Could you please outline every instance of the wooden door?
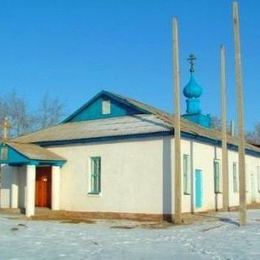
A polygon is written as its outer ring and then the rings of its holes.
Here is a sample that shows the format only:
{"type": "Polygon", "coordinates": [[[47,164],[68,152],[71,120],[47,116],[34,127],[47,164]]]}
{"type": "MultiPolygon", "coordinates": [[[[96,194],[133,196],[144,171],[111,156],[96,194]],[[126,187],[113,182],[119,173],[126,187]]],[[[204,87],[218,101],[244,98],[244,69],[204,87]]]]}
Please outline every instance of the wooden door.
{"type": "Polygon", "coordinates": [[[35,200],[35,206],[38,207],[51,207],[51,167],[38,167],[36,170],[36,181],[35,200]]]}

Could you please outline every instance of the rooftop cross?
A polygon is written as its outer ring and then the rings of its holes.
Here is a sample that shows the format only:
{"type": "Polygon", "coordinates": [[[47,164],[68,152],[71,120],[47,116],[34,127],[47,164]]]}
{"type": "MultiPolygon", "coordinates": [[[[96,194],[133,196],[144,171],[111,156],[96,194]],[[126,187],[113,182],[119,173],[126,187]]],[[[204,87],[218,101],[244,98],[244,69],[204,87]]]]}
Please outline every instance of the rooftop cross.
{"type": "Polygon", "coordinates": [[[10,127],[10,125],[8,121],[8,117],[5,117],[3,123],[2,122],[3,134],[3,139],[2,137],[3,142],[6,142],[8,139],[8,130],[10,127]]]}
{"type": "Polygon", "coordinates": [[[190,71],[192,74],[195,70],[194,69],[194,62],[196,59],[196,57],[192,54],[190,54],[188,59],[187,59],[190,64],[190,71]]]}

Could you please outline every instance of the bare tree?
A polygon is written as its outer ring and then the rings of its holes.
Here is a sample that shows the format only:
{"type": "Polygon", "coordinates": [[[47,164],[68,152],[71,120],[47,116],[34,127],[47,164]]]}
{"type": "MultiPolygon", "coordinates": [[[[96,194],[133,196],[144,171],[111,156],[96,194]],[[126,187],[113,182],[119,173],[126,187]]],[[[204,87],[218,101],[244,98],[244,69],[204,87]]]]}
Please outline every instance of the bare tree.
{"type": "Polygon", "coordinates": [[[260,122],[256,124],[254,130],[251,132],[247,133],[247,136],[246,137],[248,141],[255,144],[259,144],[260,146],[260,122]]]}
{"type": "Polygon", "coordinates": [[[44,128],[46,128],[59,122],[64,114],[64,105],[61,101],[56,98],[52,98],[46,93],[43,97],[40,104],[38,111],[38,127],[39,129],[44,128]]]}
{"type": "MultiPolygon", "coordinates": [[[[9,136],[14,137],[28,133],[39,129],[48,127],[55,124],[59,122],[64,113],[64,107],[62,103],[57,99],[50,98],[46,93],[40,103],[36,113],[33,113],[25,99],[17,95],[18,94],[14,91],[4,97],[0,98],[0,123],[3,123],[4,117],[8,117],[9,122],[11,126],[10,132],[9,136]]],[[[0,134],[2,137],[2,127],[0,127],[0,134]]]]}
{"type": "Polygon", "coordinates": [[[216,116],[212,116],[211,119],[211,124],[212,128],[219,130],[221,130],[221,123],[222,125],[221,120],[220,118],[216,116]]]}
{"type": "Polygon", "coordinates": [[[5,99],[0,100],[0,118],[1,122],[5,119],[3,118],[7,116],[11,126],[10,136],[17,136],[26,133],[30,132],[32,128],[33,118],[29,111],[27,103],[24,98],[20,97],[14,92],[14,91],[10,94],[3,98],[5,99]]]}

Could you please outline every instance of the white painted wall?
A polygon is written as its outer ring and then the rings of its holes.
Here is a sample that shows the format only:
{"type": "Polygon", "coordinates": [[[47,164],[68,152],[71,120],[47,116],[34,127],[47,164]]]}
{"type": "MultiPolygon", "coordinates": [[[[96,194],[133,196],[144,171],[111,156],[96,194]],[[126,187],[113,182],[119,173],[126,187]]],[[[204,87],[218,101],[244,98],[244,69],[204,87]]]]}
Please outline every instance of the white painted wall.
{"type": "MultiPolygon", "coordinates": [[[[174,139],[169,137],[150,138],[98,143],[73,145],[62,146],[47,148],[69,160],[61,169],[59,184],[60,190],[60,202],[56,204],[57,208],[74,211],[105,212],[119,212],[157,214],[174,212],[173,197],[171,191],[172,180],[171,172],[174,167],[174,150],[174,139]],[[90,168],[90,160],[91,156],[101,156],[101,195],[89,195],[90,168]]],[[[219,159],[221,164],[221,148],[193,141],[182,139],[182,154],[188,154],[192,160],[193,170],[190,175],[194,178],[195,169],[202,169],[203,179],[203,206],[197,210],[194,206],[194,211],[200,211],[213,210],[222,207],[222,194],[215,195],[214,190],[214,159],[219,159]],[[191,146],[193,146],[193,154],[191,154],[191,146]]],[[[9,167],[5,165],[3,167],[0,207],[10,207],[15,205],[24,208],[26,199],[26,167],[9,167]],[[12,186],[14,191],[12,198],[12,186]]],[[[247,202],[255,201],[260,202],[260,192],[258,188],[257,166],[260,166],[260,158],[246,155],[248,185],[247,202]],[[256,190],[252,196],[252,189],[256,190]]],[[[233,175],[232,168],[233,162],[238,162],[237,152],[229,151],[229,188],[230,206],[237,206],[239,202],[239,192],[233,192],[233,175]]],[[[192,211],[192,204],[195,199],[195,184],[193,180],[193,192],[189,195],[182,195],[182,212],[188,212],[192,211]]]]}
{"type": "Polygon", "coordinates": [[[2,165],[2,181],[0,193],[0,208],[25,208],[25,199],[26,179],[26,168],[24,167],[11,167],[7,165],[2,165]]]}
{"type": "MultiPolygon", "coordinates": [[[[155,213],[160,214],[164,208],[167,212],[170,208],[169,201],[169,196],[164,197],[165,201],[163,203],[163,194],[168,196],[169,191],[162,191],[163,180],[162,175],[164,174],[165,178],[169,178],[170,172],[170,155],[167,149],[170,149],[170,137],[166,138],[161,138],[142,140],[137,140],[98,144],[77,145],[73,145],[65,147],[59,147],[51,148],[51,150],[69,160],[61,169],[61,209],[67,210],[84,211],[117,212],[142,213],[155,213]],[[90,163],[90,156],[101,156],[101,195],[89,195],[90,163]],[[164,164],[163,163],[163,153],[165,153],[164,164]]],[[[168,186],[168,180],[164,180],[165,185],[168,186]]]]}
{"type": "MultiPolygon", "coordinates": [[[[68,161],[61,170],[61,209],[80,211],[118,212],[159,214],[163,212],[167,214],[174,211],[173,199],[171,199],[171,170],[174,169],[174,163],[171,158],[174,158],[174,140],[167,137],[161,138],[151,138],[144,140],[138,140],[124,141],[109,143],[98,143],[79,145],[73,145],[61,147],[53,147],[49,149],[66,158],[68,161]],[[102,164],[102,193],[99,195],[88,195],[89,179],[89,158],[92,156],[101,156],[102,164]]],[[[194,206],[194,211],[202,211],[220,209],[222,208],[222,193],[215,194],[214,189],[214,159],[220,160],[220,172],[221,170],[221,148],[193,141],[193,156],[191,156],[191,140],[182,140],[182,154],[189,154],[193,160],[193,177],[196,168],[202,170],[203,178],[203,206],[197,210],[194,206]]],[[[229,151],[229,168],[230,206],[237,206],[239,202],[239,193],[233,193],[233,181],[232,164],[237,161],[237,152],[229,151]]],[[[260,158],[250,156],[246,156],[246,160],[250,173],[254,174],[256,182],[257,181],[256,170],[258,165],[260,165],[260,158]]],[[[192,203],[195,199],[195,196],[182,194],[182,212],[190,212],[192,208],[192,203]]],[[[251,184],[249,186],[247,201],[251,204],[251,184]]],[[[260,201],[260,193],[256,190],[256,201],[260,201]]],[[[193,187],[195,194],[195,180],[193,187]]],[[[257,190],[257,182],[255,186],[257,190]]]]}
{"type": "Polygon", "coordinates": [[[1,174],[2,174],[1,179],[1,183],[0,202],[0,207],[3,208],[11,208],[11,194],[12,176],[11,167],[10,167],[7,165],[2,165],[1,168],[1,174]]]}

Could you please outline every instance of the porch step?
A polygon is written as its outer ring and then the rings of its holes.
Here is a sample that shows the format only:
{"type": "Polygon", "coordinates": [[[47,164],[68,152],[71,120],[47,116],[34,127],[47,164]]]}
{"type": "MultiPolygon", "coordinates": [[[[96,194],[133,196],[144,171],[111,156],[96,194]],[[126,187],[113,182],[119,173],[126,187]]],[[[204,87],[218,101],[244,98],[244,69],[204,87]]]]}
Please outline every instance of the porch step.
{"type": "Polygon", "coordinates": [[[35,210],[35,214],[38,215],[48,215],[52,213],[51,209],[49,208],[36,207],[35,210]]]}
{"type": "Polygon", "coordinates": [[[0,214],[22,214],[23,212],[21,209],[17,208],[16,209],[10,208],[0,208],[0,214]]]}

